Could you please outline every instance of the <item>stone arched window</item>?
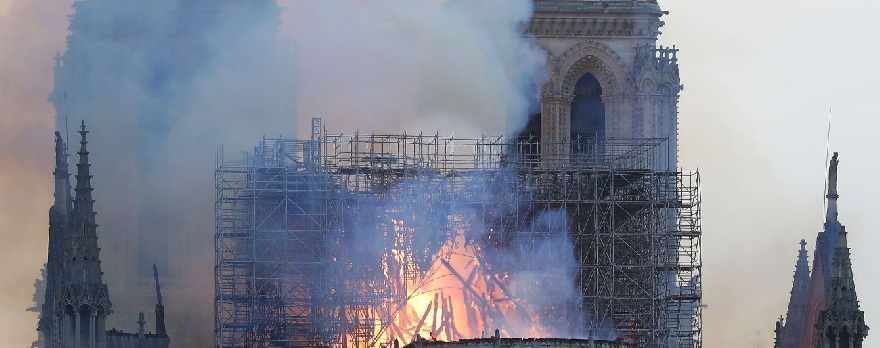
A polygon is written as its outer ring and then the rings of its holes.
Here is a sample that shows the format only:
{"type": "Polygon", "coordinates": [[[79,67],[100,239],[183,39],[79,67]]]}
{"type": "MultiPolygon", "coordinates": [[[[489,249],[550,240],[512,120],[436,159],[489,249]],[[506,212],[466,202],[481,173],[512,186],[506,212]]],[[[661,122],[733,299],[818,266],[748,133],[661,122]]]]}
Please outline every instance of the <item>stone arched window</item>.
{"type": "Polygon", "coordinates": [[[834,348],[838,347],[836,345],[837,342],[836,339],[836,335],[832,327],[828,327],[825,333],[826,342],[828,347],[834,348]]]}
{"type": "Polygon", "coordinates": [[[564,74],[560,84],[560,90],[562,94],[571,97],[570,102],[561,112],[563,128],[558,136],[569,136],[573,138],[587,138],[591,142],[595,143],[597,139],[615,136],[613,125],[618,122],[619,106],[615,106],[614,98],[620,96],[621,88],[618,83],[624,77],[620,67],[617,63],[619,58],[608,48],[589,46],[580,51],[573,52],[565,65],[564,74]]]}
{"type": "Polygon", "coordinates": [[[571,108],[570,135],[573,139],[584,138],[604,138],[606,117],[605,112],[605,106],[602,100],[603,90],[597,78],[591,72],[587,72],[581,76],[575,85],[573,98],[571,108]]]}
{"type": "Polygon", "coordinates": [[[840,331],[839,336],[838,344],[838,348],[852,348],[851,343],[850,345],[851,336],[847,327],[843,326],[840,331]]]}

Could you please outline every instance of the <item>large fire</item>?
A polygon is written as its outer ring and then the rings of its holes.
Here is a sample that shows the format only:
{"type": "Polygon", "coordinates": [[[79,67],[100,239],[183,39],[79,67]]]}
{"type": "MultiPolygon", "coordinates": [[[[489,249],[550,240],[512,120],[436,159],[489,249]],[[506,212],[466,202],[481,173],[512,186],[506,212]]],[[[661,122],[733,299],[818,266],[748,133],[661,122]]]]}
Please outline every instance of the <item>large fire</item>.
{"type": "MultiPolygon", "coordinates": [[[[466,239],[467,231],[459,230],[446,241],[432,260],[429,269],[413,272],[400,265],[410,265],[412,260],[411,249],[394,247],[386,264],[385,274],[391,288],[400,295],[387,300],[379,310],[374,343],[382,344],[396,340],[405,344],[411,342],[418,336],[428,340],[454,341],[459,339],[491,336],[496,328],[506,335],[524,337],[546,337],[550,332],[541,324],[542,308],[531,305],[516,293],[518,289],[526,288],[532,292],[538,292],[545,281],[536,280],[531,284],[512,284],[511,276],[507,271],[496,269],[482,259],[481,244],[466,239]]],[[[406,236],[417,232],[398,220],[392,220],[394,236],[406,236]]]]}

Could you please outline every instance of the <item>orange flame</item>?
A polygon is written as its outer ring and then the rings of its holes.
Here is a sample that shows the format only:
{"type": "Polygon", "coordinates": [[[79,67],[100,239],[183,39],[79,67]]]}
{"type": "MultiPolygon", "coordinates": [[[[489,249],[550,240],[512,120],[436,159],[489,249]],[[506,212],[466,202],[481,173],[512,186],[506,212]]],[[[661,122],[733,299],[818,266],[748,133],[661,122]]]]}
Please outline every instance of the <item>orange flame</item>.
{"type": "MultiPolygon", "coordinates": [[[[459,230],[455,237],[447,241],[435,256],[429,269],[414,276],[400,265],[412,264],[411,256],[406,248],[393,249],[385,271],[394,293],[399,291],[399,295],[383,304],[378,317],[383,318],[375,327],[375,342],[392,342],[396,339],[405,344],[414,341],[417,335],[430,340],[453,341],[465,338],[487,337],[497,328],[505,335],[518,335],[522,337],[544,337],[545,330],[539,325],[538,313],[530,313],[527,307],[509,290],[510,275],[493,272],[490,265],[482,263],[478,254],[480,250],[478,245],[468,245],[464,231],[459,230]]],[[[403,226],[403,222],[393,220],[395,235],[415,233],[412,228],[403,226]]]]}

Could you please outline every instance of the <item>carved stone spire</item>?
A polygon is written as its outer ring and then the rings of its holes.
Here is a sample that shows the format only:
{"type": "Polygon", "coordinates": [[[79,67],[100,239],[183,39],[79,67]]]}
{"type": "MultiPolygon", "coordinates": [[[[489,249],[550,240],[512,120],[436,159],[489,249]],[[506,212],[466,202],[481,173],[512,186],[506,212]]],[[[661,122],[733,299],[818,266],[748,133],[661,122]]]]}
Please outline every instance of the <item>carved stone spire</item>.
{"type": "Polygon", "coordinates": [[[94,223],[94,211],[92,195],[92,191],[90,169],[87,146],[87,136],[88,132],[83,121],[81,126],[81,130],[78,132],[81,136],[79,156],[79,162],[77,166],[76,182],[75,214],[85,214],[90,215],[90,222],[94,223]]]}
{"type": "Polygon", "coordinates": [[[838,153],[834,152],[828,166],[827,199],[827,208],[824,226],[824,231],[820,233],[817,242],[816,249],[821,253],[822,265],[821,271],[824,277],[826,291],[828,290],[832,261],[834,257],[834,251],[837,244],[838,235],[840,230],[840,224],[838,220],[838,199],[839,197],[837,188],[838,176],[838,153]]]}
{"type": "Polygon", "coordinates": [[[858,310],[859,306],[854,282],[850,256],[850,251],[848,247],[846,227],[842,227],[840,232],[833,262],[831,282],[831,290],[829,296],[829,308],[843,309],[848,310],[858,310]]]}
{"type": "Polygon", "coordinates": [[[61,344],[60,331],[55,315],[62,310],[58,306],[58,301],[62,291],[64,264],[64,249],[65,241],[69,233],[69,225],[72,210],[66,146],[59,132],[55,132],[55,168],[54,172],[55,182],[55,200],[53,205],[50,209],[50,217],[48,256],[46,267],[46,288],[38,328],[41,333],[44,346],[49,347],[55,347],[61,344]]]}
{"type": "Polygon", "coordinates": [[[862,347],[862,342],[867,335],[869,329],[864,320],[864,312],[860,310],[851,266],[850,251],[847,244],[847,234],[845,227],[841,227],[834,257],[830,283],[830,290],[826,310],[820,311],[817,326],[821,346],[825,347],[825,344],[831,344],[831,346],[862,347]]]}
{"type": "Polygon", "coordinates": [[[70,261],[67,269],[69,273],[67,282],[79,282],[91,284],[102,284],[100,263],[95,220],[94,201],[92,197],[92,191],[90,169],[87,146],[85,123],[83,121],[80,132],[81,137],[79,154],[79,162],[77,166],[76,182],[73,217],[67,253],[70,261]]]}
{"type": "Polygon", "coordinates": [[[56,298],[56,322],[66,329],[61,331],[61,347],[86,347],[105,348],[107,343],[106,339],[105,320],[111,311],[107,284],[103,283],[95,221],[94,201],[92,195],[91,179],[85,126],[84,121],[79,132],[81,136],[79,156],[77,167],[75,195],[72,214],[66,228],[63,250],[63,266],[60,289],[60,293],[56,298]],[[73,327],[82,329],[68,329],[73,327]]]}
{"type": "Polygon", "coordinates": [[[800,246],[794,276],[792,289],[784,326],[778,334],[780,346],[796,346],[804,324],[808,299],[810,276],[809,272],[808,259],[805,240],[801,239],[800,246]]]}
{"type": "Polygon", "coordinates": [[[824,235],[824,240],[826,251],[830,250],[827,261],[831,265],[824,265],[826,278],[826,298],[824,310],[820,311],[815,325],[818,347],[850,347],[861,348],[863,340],[867,335],[869,329],[864,320],[864,313],[859,309],[852,269],[846,229],[837,220],[836,201],[838,197],[837,192],[837,175],[838,155],[836,151],[829,166],[828,183],[828,215],[826,219],[824,235]]]}
{"type": "Polygon", "coordinates": [[[154,264],[153,268],[155,284],[155,289],[157,298],[157,302],[155,310],[156,334],[162,337],[167,337],[167,334],[165,324],[165,315],[164,306],[162,300],[160,285],[158,275],[158,270],[156,264],[154,264]]]}
{"type": "Polygon", "coordinates": [[[62,215],[67,215],[71,213],[72,209],[72,202],[70,194],[70,185],[68,169],[67,152],[66,145],[61,137],[60,132],[55,131],[55,159],[56,167],[53,173],[55,178],[55,200],[54,205],[58,213],[62,215]]]}

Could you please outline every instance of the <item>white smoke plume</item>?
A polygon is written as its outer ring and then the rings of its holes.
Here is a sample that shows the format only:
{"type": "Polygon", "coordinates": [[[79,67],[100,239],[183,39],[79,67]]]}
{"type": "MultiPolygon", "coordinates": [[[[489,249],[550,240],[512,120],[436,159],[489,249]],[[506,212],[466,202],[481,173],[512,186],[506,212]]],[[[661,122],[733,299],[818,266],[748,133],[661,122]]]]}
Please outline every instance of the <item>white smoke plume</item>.
{"type": "Polygon", "coordinates": [[[213,1],[183,0],[133,1],[90,0],[75,2],[66,49],[62,51],[51,100],[55,107],[57,128],[71,145],[77,143],[75,128],[83,119],[88,126],[103,265],[115,312],[107,325],[130,331],[137,312],[151,310],[155,298],[150,290],[130,291],[151,275],[150,266],[156,261],[163,277],[169,330],[175,343],[190,346],[206,345],[212,340],[213,256],[213,174],[216,150],[223,146],[228,153],[246,150],[264,134],[293,136],[312,117],[325,117],[327,126],[364,131],[420,131],[465,134],[514,132],[524,124],[530,99],[517,84],[543,64],[543,54],[531,41],[521,36],[522,26],[532,13],[530,1],[278,1],[213,1]]]}
{"type": "Polygon", "coordinates": [[[157,262],[164,285],[169,333],[175,343],[186,347],[211,345],[212,278],[213,184],[214,152],[224,144],[242,146],[268,131],[294,132],[295,70],[287,47],[276,38],[279,11],[273,1],[221,2],[166,0],[148,2],[92,0],[75,3],[66,50],[62,55],[50,101],[56,106],[58,128],[69,143],[76,145],[79,120],[84,120],[91,132],[89,138],[103,265],[114,309],[107,326],[134,332],[133,321],[139,311],[151,312],[156,299],[149,289],[151,265],[157,262]]]}
{"type": "Polygon", "coordinates": [[[328,127],[354,131],[408,131],[463,135],[513,133],[525,124],[529,102],[537,96],[522,94],[524,76],[531,78],[544,62],[544,53],[534,42],[521,36],[522,28],[532,14],[531,1],[414,1],[380,0],[375,1],[294,1],[282,3],[289,6],[281,32],[294,42],[301,68],[298,113],[303,117],[323,117],[328,127]]]}

